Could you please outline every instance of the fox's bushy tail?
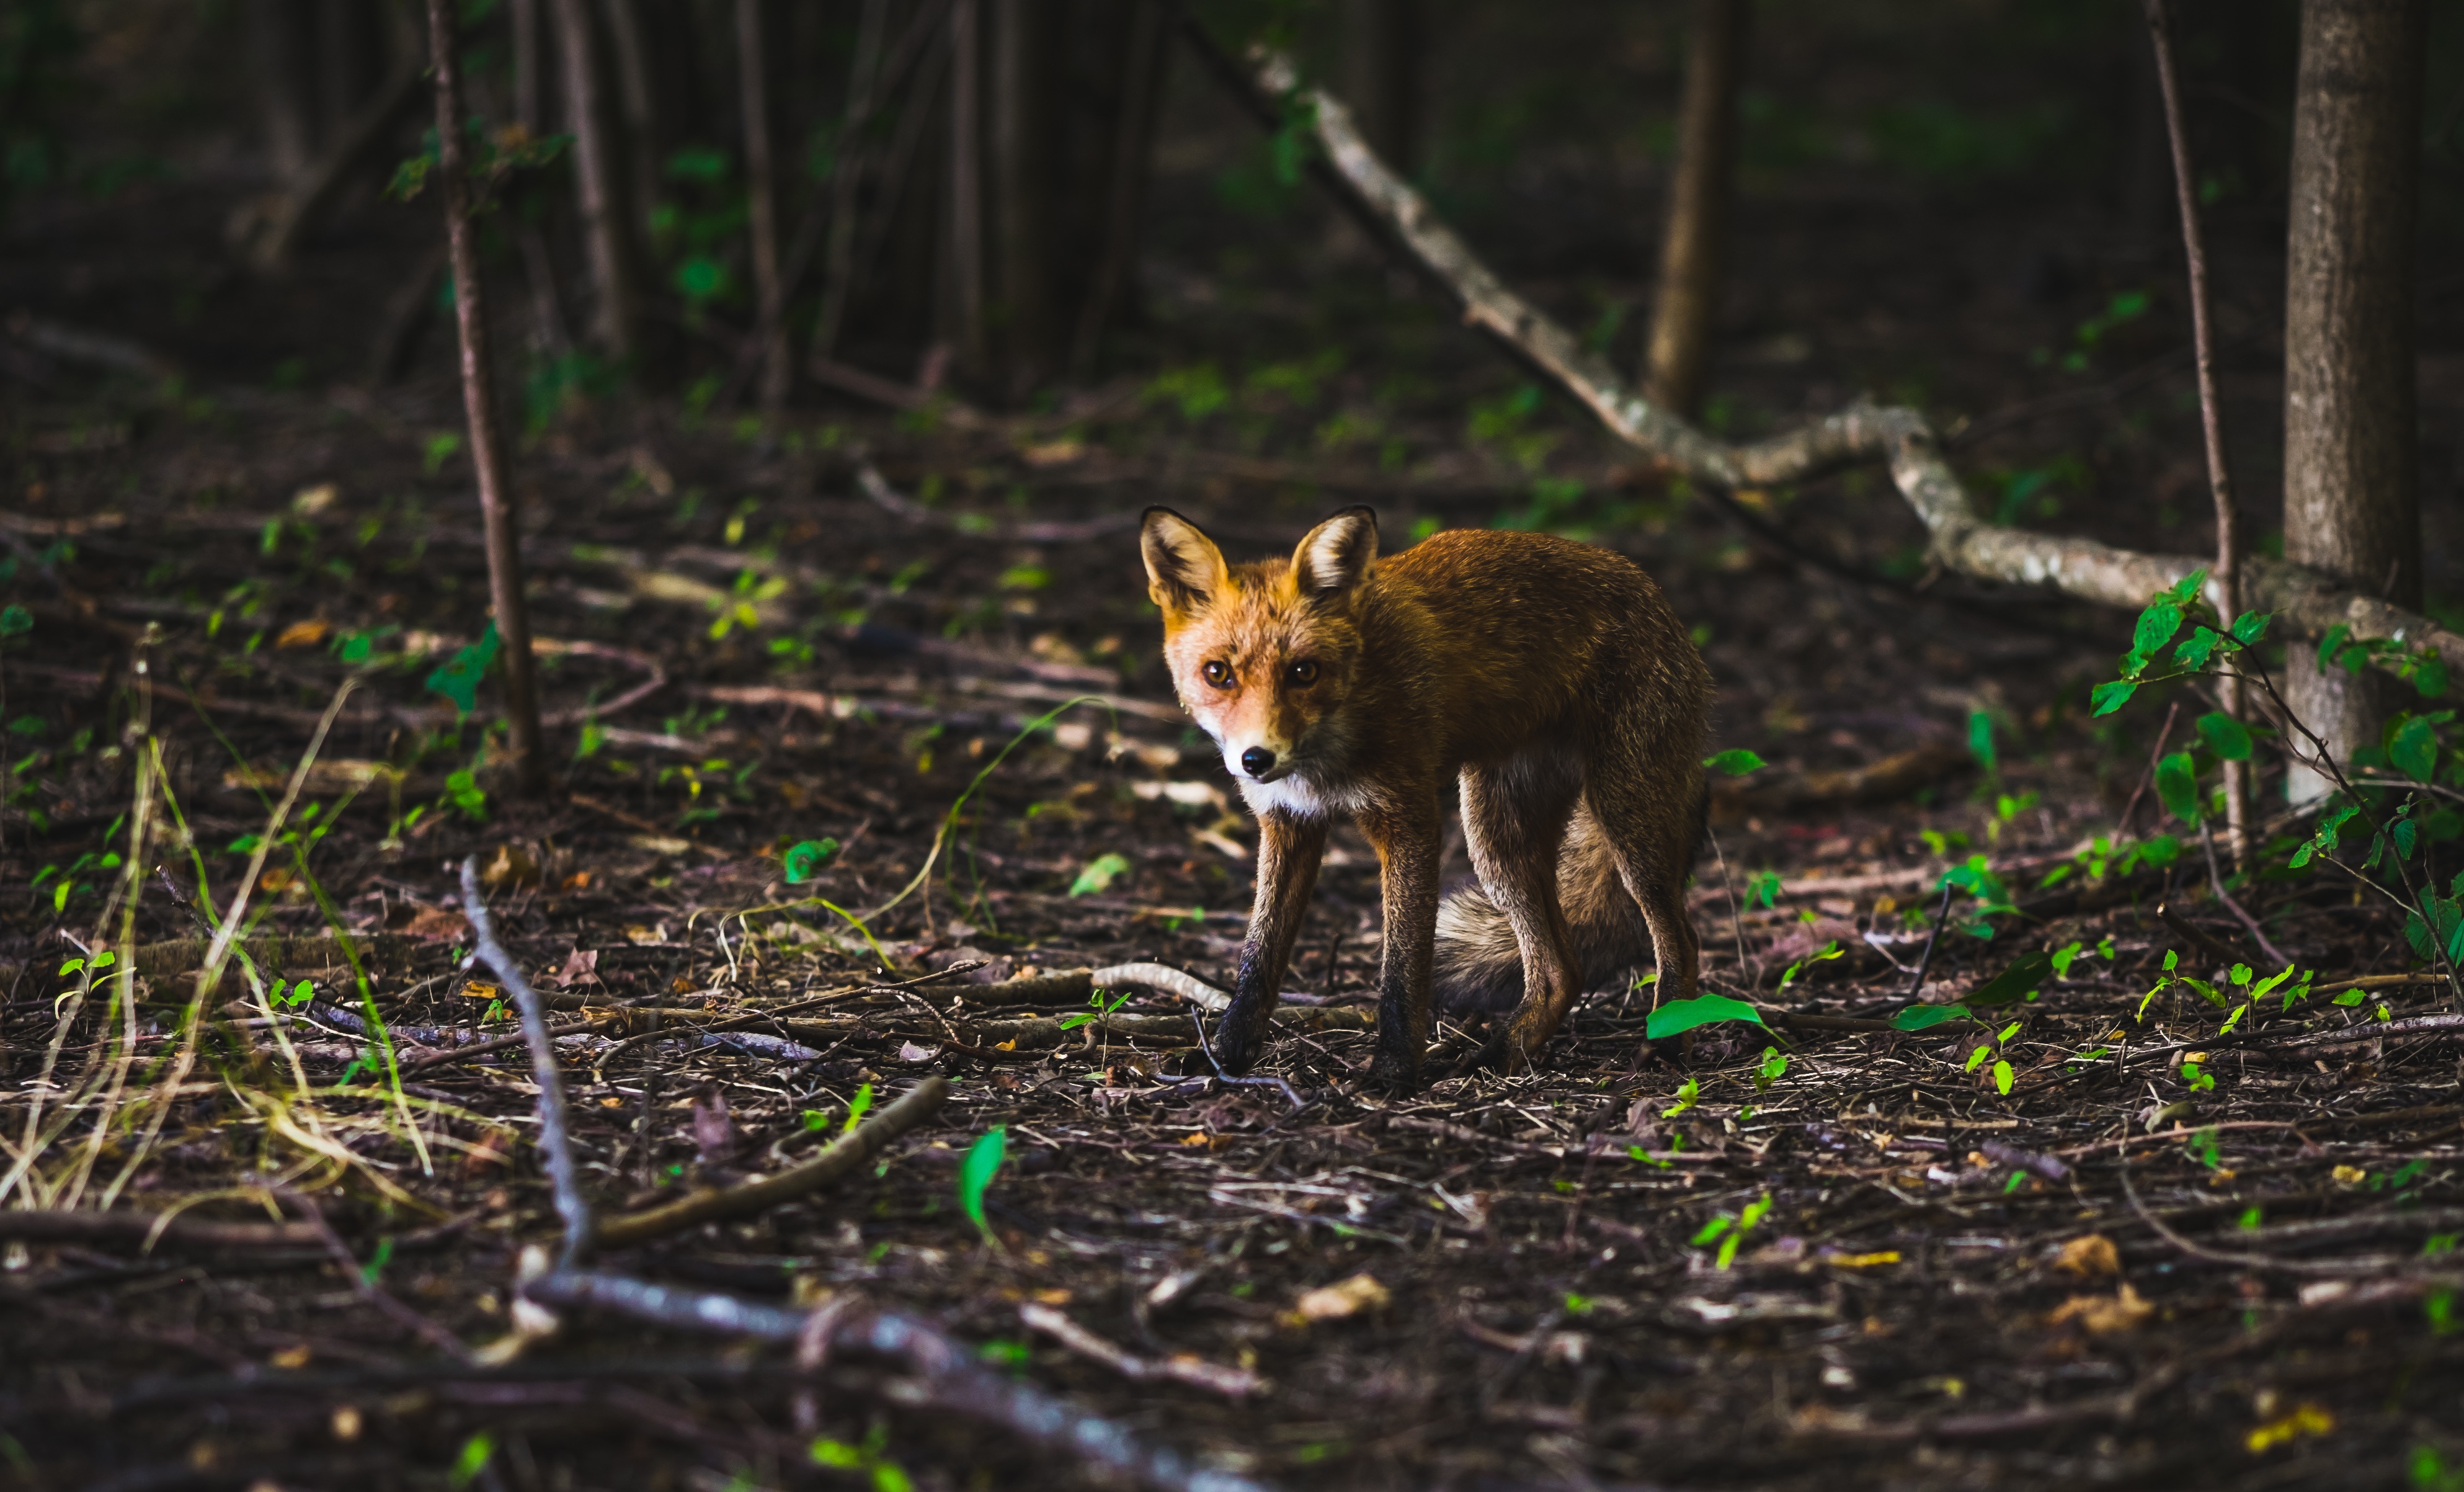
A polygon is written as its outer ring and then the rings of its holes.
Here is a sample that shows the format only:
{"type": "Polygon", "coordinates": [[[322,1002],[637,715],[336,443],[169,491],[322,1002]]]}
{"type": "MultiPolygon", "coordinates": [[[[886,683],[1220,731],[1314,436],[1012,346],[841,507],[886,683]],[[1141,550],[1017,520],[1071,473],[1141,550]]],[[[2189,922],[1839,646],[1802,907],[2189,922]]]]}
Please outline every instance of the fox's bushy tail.
{"type": "MultiPolygon", "coordinates": [[[[1621,880],[1614,854],[1587,802],[1577,802],[1558,861],[1558,896],[1573,937],[1573,953],[1587,982],[1595,986],[1619,969],[1652,959],[1655,948],[1644,917],[1621,880]]],[[[1449,893],[1441,902],[1437,918],[1433,979],[1434,1001],[1440,1008],[1461,1012],[1510,1010],[1523,999],[1525,981],[1521,951],[1510,923],[1476,881],[1449,893]]]]}

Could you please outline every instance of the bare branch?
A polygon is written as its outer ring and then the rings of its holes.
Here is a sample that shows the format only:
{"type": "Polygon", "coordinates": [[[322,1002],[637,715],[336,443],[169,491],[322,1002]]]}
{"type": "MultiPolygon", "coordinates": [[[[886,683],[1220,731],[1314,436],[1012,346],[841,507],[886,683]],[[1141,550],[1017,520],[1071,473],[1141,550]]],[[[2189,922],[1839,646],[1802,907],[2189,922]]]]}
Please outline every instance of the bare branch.
{"type": "MultiPolygon", "coordinates": [[[[1459,301],[1464,324],[1483,331],[1588,408],[1617,436],[1692,480],[1729,489],[1801,480],[1844,464],[1881,459],[1929,535],[1931,558],[1943,568],[1969,577],[2053,589],[2080,599],[2135,610],[2192,570],[2211,567],[2211,557],[2144,553],[2082,539],[1997,526],[1984,519],[1945,457],[1941,440],[1920,412],[1859,402],[1814,425],[1750,445],[1728,445],[1631,391],[1577,337],[1507,287],[1436,213],[1419,192],[1394,173],[1362,140],[1345,104],[1321,88],[1304,85],[1288,58],[1264,54],[1245,75],[1190,20],[1183,32],[1261,118],[1281,120],[1287,99],[1306,107],[1329,169],[1316,173],[1459,301]]],[[[2452,667],[2464,668],[2464,636],[2423,615],[2351,590],[2313,569],[2262,556],[2246,558],[2240,604],[2276,613],[2279,627],[2313,637],[2343,622],[2356,638],[2397,638],[2437,652],[2452,667]]]]}

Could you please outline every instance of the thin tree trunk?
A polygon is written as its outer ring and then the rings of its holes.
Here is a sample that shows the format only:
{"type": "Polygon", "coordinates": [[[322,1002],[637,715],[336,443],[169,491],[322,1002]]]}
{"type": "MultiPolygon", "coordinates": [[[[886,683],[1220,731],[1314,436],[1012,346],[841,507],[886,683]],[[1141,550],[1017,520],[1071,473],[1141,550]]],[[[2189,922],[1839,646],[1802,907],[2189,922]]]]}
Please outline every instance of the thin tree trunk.
{"type": "Polygon", "coordinates": [[[972,373],[986,372],[990,362],[986,323],[980,101],[981,0],[955,0],[951,17],[950,206],[948,238],[959,355],[972,373]]]}
{"type": "Polygon", "coordinates": [[[744,140],[750,253],[757,301],[757,334],[761,344],[760,405],[765,415],[775,419],[786,402],[792,374],[781,274],[776,175],[767,80],[768,53],[761,0],[735,0],[739,83],[744,140]]]}
{"type": "Polygon", "coordinates": [[[315,153],[314,105],[309,86],[310,15],[299,0],[252,0],[247,9],[250,46],[253,54],[256,85],[270,161],[275,177],[286,186],[305,170],[315,153]]]}
{"type": "Polygon", "coordinates": [[[847,101],[836,144],[823,297],[808,353],[817,364],[833,360],[846,312],[857,240],[857,220],[866,156],[860,145],[859,133],[874,112],[880,56],[887,16],[887,0],[864,0],[850,70],[847,101]]]}
{"type": "Polygon", "coordinates": [[[541,42],[540,0],[511,0],[509,12],[512,34],[514,104],[516,121],[534,139],[542,133],[543,123],[540,61],[541,42]]]}
{"type": "Polygon", "coordinates": [[[596,292],[593,319],[593,336],[603,355],[619,364],[631,365],[640,351],[641,281],[630,228],[631,217],[623,154],[609,113],[609,101],[586,0],[554,0],[565,108],[572,132],[577,199],[596,292]]]}
{"type": "Polygon", "coordinates": [[[427,0],[436,106],[440,195],[443,201],[459,338],[460,367],[471,455],[479,494],[513,756],[513,779],[521,794],[534,794],[544,790],[547,779],[519,547],[517,497],[508,480],[505,453],[495,411],[485,301],[464,160],[460,70],[454,30],[454,0],[427,0]]]}
{"type": "Polygon", "coordinates": [[[1057,30],[1044,0],[998,0],[994,7],[993,125],[994,242],[998,247],[998,281],[1003,386],[1009,398],[1021,399],[1048,377],[1055,362],[1056,319],[1052,282],[1051,164],[1055,151],[1053,113],[1057,30]]]}
{"type": "MultiPolygon", "coordinates": [[[[2415,229],[2419,138],[2428,13],[2426,0],[2303,0],[2292,154],[2286,322],[2284,514],[2285,555],[2401,608],[2418,608],[2422,591],[2415,368],[2415,229]]],[[[2377,741],[2389,696],[2381,679],[2319,667],[2312,650],[2294,648],[2288,659],[2288,705],[2343,758],[2377,741]]],[[[2296,803],[2322,796],[2330,785],[2321,774],[2297,768],[2287,786],[2296,803]]]]}
{"type": "Polygon", "coordinates": [[[1695,0],[1679,135],[1679,155],[1669,189],[1654,312],[1641,379],[1645,397],[1688,419],[1699,415],[1706,385],[1712,332],[1722,290],[1733,189],[1739,96],[1750,18],[1749,0],[1695,0]]]}
{"type": "Polygon", "coordinates": [[[654,82],[644,24],[633,0],[602,0],[601,14],[606,25],[625,129],[624,170],[632,187],[630,229],[639,244],[649,242],[649,215],[660,200],[660,161],[669,142],[658,88],[654,82]]]}
{"type": "MultiPolygon", "coordinates": [[[[2239,615],[2241,544],[2221,420],[2206,245],[2165,0],[2146,0],[2145,10],[2174,176],[2187,266],[2205,449],[2215,513],[2217,556],[2210,576],[2210,590],[2223,626],[2239,615]]],[[[2247,762],[2227,761],[2222,764],[2230,846],[2235,864],[2248,867],[2250,787],[2247,762]]],[[[2230,673],[2220,680],[2221,712],[2237,721],[2245,717],[2242,681],[2230,673]]]]}
{"type": "Polygon", "coordinates": [[[1167,56],[1162,13],[1155,4],[1140,2],[1133,8],[1130,37],[1123,57],[1123,80],[1109,168],[1100,260],[1082,305],[1071,356],[1072,373],[1082,378],[1092,375],[1100,352],[1102,335],[1128,301],[1133,284],[1148,182],[1156,112],[1167,56]]]}

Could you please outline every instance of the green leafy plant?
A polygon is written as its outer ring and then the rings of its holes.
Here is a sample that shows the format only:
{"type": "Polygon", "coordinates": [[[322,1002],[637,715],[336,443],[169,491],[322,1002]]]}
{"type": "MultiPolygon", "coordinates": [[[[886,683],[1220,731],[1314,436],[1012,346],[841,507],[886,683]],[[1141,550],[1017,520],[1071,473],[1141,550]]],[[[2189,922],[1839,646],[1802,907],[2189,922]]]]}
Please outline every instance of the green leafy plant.
{"type": "Polygon", "coordinates": [[[1766,1193],[1734,1214],[1724,1214],[1705,1222],[1690,1239],[1690,1245],[1699,1248],[1718,1242],[1719,1248],[1715,1258],[1715,1267],[1724,1271],[1729,1269],[1744,1241],[1771,1212],[1773,1204],[1770,1194],[1766,1193]]]}
{"type": "Polygon", "coordinates": [[[1711,1023],[1732,1020],[1748,1022],[1759,1026],[1765,1024],[1759,1011],[1745,1002],[1725,995],[1709,994],[1686,1000],[1667,1002],[1651,1013],[1646,1021],[1646,1039],[1661,1040],[1711,1023]]]}
{"type": "Polygon", "coordinates": [[[1126,990],[1107,1004],[1103,997],[1103,991],[1097,991],[1089,997],[1089,1010],[1066,1016],[1060,1021],[1060,1029],[1069,1031],[1108,1017],[1119,1009],[1131,996],[1126,990]]]}
{"type": "Polygon", "coordinates": [[[995,1125],[978,1138],[970,1147],[957,1170],[957,1191],[961,1208],[987,1242],[999,1249],[1000,1243],[985,1216],[984,1194],[1004,1162],[1006,1140],[1006,1125],[995,1125]]]}
{"type": "Polygon", "coordinates": [[[1081,870],[1069,888],[1068,895],[1075,897],[1105,892],[1119,878],[1130,871],[1131,865],[1127,858],[1118,853],[1107,852],[1087,863],[1081,870]]]}
{"type": "Polygon", "coordinates": [[[790,884],[803,884],[817,879],[825,863],[839,850],[839,841],[834,838],[825,838],[818,840],[803,840],[791,846],[781,857],[784,880],[790,884]]]}
{"type": "Polygon", "coordinates": [[[860,1443],[850,1443],[824,1437],[811,1441],[807,1455],[814,1466],[854,1474],[866,1480],[873,1492],[913,1492],[913,1481],[902,1467],[886,1458],[887,1429],[876,1422],[860,1443]]]}

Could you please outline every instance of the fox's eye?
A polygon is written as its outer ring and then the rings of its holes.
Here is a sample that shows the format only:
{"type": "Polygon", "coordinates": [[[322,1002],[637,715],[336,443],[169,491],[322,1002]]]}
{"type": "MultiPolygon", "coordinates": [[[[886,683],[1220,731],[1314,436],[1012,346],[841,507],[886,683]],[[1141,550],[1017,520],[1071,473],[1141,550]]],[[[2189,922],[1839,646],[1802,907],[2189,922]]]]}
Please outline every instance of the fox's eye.
{"type": "Polygon", "coordinates": [[[1202,665],[1202,676],[1210,685],[1219,688],[1228,688],[1232,682],[1232,672],[1227,663],[1221,660],[1209,660],[1202,665]]]}
{"type": "Polygon", "coordinates": [[[1301,660],[1290,664],[1286,671],[1287,681],[1294,687],[1305,687],[1314,682],[1319,673],[1319,666],[1312,660],[1301,660]]]}

